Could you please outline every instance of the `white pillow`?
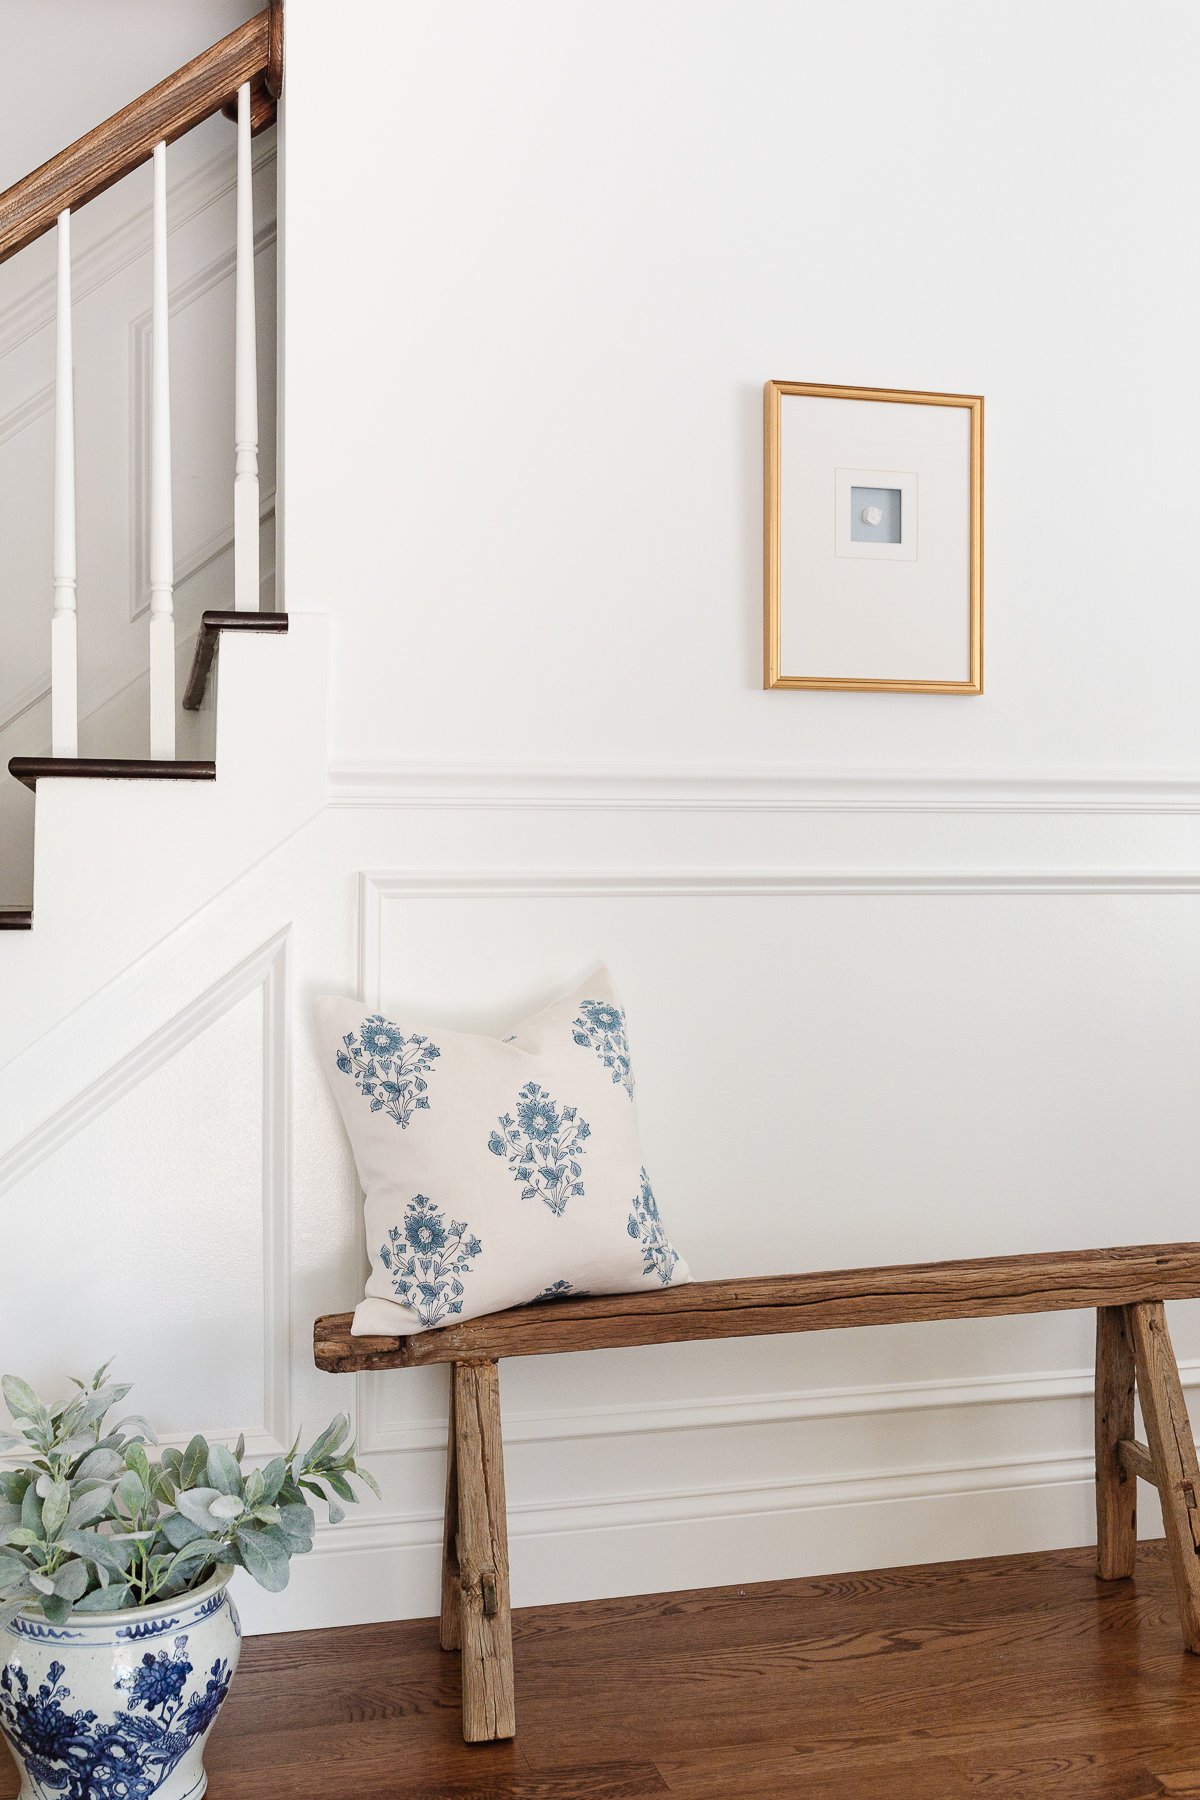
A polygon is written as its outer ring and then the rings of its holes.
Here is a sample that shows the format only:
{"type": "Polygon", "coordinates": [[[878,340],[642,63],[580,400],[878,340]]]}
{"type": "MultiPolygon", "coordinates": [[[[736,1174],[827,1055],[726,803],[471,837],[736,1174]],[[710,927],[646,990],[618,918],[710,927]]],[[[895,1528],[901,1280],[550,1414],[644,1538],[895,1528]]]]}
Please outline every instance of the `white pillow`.
{"type": "Polygon", "coordinates": [[[315,1008],[321,1056],[349,1135],[362,1187],[371,1273],[352,1328],[357,1335],[405,1335],[536,1300],[652,1289],[689,1280],[688,1269],[666,1237],[641,1156],[625,1019],[606,971],[599,971],[572,994],[523,1022],[504,1040],[427,1027],[406,1015],[385,1017],[352,1000],[321,998],[315,1008]]]}

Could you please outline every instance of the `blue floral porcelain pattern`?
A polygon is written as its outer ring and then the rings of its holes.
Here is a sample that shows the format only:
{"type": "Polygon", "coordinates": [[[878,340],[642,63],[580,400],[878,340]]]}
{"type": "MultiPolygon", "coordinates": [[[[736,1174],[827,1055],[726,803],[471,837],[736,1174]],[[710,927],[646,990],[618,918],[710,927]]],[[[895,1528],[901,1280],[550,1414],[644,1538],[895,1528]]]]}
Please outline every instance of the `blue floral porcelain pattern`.
{"type": "Polygon", "coordinates": [[[622,1084],[632,1101],[634,1090],[634,1079],[632,1074],[624,1010],[616,1003],[586,999],[580,1005],[580,1016],[573,1021],[573,1042],[582,1047],[592,1047],[604,1066],[610,1070],[613,1085],[622,1084]]]}
{"type": "Polygon", "coordinates": [[[422,1033],[406,1038],[395,1024],[376,1013],[365,1019],[357,1032],[346,1032],[336,1058],[338,1070],[352,1078],[357,1088],[370,1102],[371,1112],[384,1112],[405,1130],[416,1111],[429,1109],[427,1074],[442,1051],[422,1033]]]}
{"type": "Polygon", "coordinates": [[[557,1107],[552,1098],[533,1081],[521,1089],[517,1099],[516,1118],[508,1112],[498,1120],[498,1130],[491,1131],[488,1146],[492,1153],[507,1160],[515,1181],[522,1183],[522,1199],[541,1198],[553,1214],[561,1216],[570,1198],[585,1194],[579,1157],[584,1154],[591,1129],[588,1122],[578,1117],[577,1107],[557,1107]]]}
{"type": "Polygon", "coordinates": [[[214,1661],[203,1688],[197,1685],[185,1701],[184,1694],[193,1667],[187,1656],[187,1635],[175,1638],[172,1652],[145,1653],[138,1664],[123,1672],[116,1686],[127,1695],[126,1709],[106,1723],[91,1709],[70,1709],[71,1689],[64,1684],[65,1666],[53,1661],[36,1689],[18,1663],[0,1669],[0,1726],[24,1759],[26,1771],[41,1795],[59,1800],[150,1800],[197,1739],[210,1728],[227,1693],[231,1677],[227,1661],[214,1661]]]}
{"type": "Polygon", "coordinates": [[[379,1253],[382,1264],[388,1270],[397,1297],[427,1328],[463,1311],[464,1284],[460,1278],[469,1272],[471,1261],[482,1253],[482,1245],[462,1221],[448,1220],[427,1196],[417,1194],[407,1207],[403,1227],[394,1226],[379,1253]]]}
{"type": "Polygon", "coordinates": [[[640,1173],[640,1194],[634,1197],[628,1223],[629,1237],[639,1240],[644,1261],[643,1275],[656,1276],[662,1285],[669,1285],[679,1257],[669,1243],[644,1166],[640,1173]]]}

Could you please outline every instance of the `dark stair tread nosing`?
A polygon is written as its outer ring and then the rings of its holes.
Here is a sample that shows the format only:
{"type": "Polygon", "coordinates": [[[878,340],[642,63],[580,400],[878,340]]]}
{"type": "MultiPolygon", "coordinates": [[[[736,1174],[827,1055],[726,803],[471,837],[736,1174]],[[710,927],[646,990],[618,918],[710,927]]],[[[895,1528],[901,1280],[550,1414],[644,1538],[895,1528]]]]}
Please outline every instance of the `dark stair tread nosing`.
{"type": "Polygon", "coordinates": [[[225,631],[243,631],[259,633],[280,633],[288,630],[288,616],[286,612],[269,613],[252,611],[207,610],[203,613],[194,651],[192,664],[182,701],[184,710],[198,710],[203,700],[212,664],[216,655],[221,633],[225,631]]]}
{"type": "Polygon", "coordinates": [[[15,757],[9,761],[9,772],[32,790],[40,778],[121,779],[214,780],[216,775],[215,761],[176,761],[145,759],[103,758],[15,757]]]}
{"type": "Polygon", "coordinates": [[[0,906],[0,930],[28,930],[32,928],[32,908],[0,906]]]}

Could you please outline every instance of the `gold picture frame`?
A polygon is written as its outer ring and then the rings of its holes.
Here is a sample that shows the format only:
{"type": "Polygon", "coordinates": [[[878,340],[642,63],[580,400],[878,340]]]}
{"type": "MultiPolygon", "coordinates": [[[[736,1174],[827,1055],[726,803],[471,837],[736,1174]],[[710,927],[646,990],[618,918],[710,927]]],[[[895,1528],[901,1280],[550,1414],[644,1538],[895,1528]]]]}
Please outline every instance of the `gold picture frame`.
{"type": "Polygon", "coordinates": [[[983,693],[983,396],[768,380],[764,389],[764,688],[781,688],[976,695],[983,693]],[[969,672],[967,680],[927,680],[786,674],[781,662],[781,402],[785,396],[882,402],[961,408],[969,410],[969,672]]]}

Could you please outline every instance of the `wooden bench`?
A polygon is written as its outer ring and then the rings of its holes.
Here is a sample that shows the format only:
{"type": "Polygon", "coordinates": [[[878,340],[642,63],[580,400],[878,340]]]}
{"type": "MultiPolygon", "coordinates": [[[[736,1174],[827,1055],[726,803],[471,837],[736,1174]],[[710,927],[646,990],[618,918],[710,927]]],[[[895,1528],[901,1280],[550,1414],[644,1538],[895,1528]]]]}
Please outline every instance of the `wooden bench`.
{"type": "Polygon", "coordinates": [[[498,1364],[506,1357],[874,1325],[1089,1309],[1097,1312],[1095,1419],[1098,1575],[1108,1581],[1133,1575],[1136,1549],[1136,1479],[1150,1481],[1160,1492],[1168,1550],[1187,1649],[1200,1653],[1200,1469],[1162,1303],[1200,1296],[1200,1244],[1186,1243],[696,1283],[654,1292],[529,1305],[404,1338],[352,1337],[350,1314],[323,1317],[314,1326],[315,1360],[331,1372],[397,1370],[438,1363],[452,1364],[441,1610],[441,1644],[462,1654],[464,1736],[468,1742],[510,1738],[516,1730],[498,1364]],[[1135,1386],[1140,1396],[1148,1443],[1134,1439],[1135,1386]]]}

